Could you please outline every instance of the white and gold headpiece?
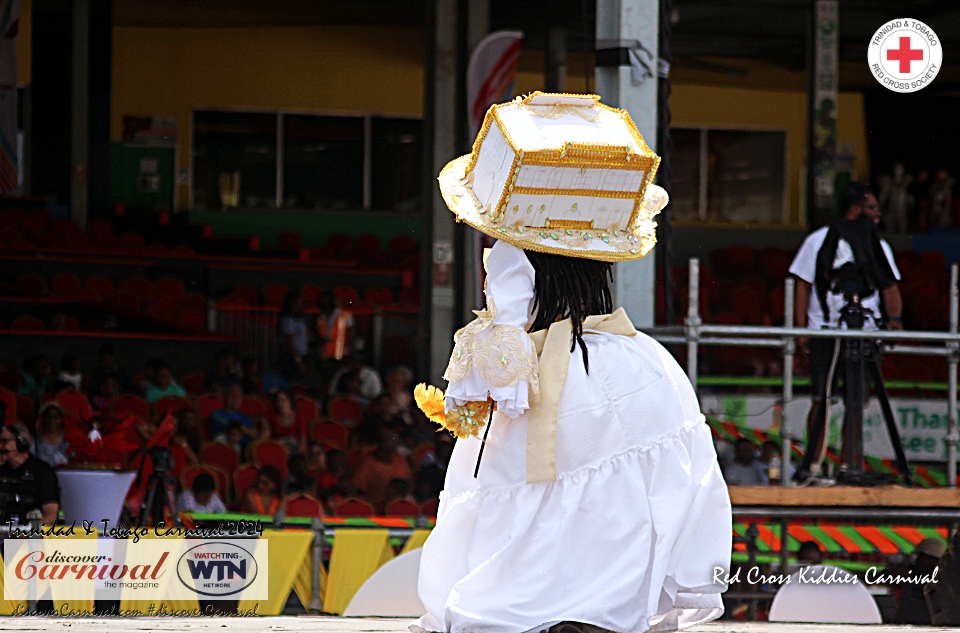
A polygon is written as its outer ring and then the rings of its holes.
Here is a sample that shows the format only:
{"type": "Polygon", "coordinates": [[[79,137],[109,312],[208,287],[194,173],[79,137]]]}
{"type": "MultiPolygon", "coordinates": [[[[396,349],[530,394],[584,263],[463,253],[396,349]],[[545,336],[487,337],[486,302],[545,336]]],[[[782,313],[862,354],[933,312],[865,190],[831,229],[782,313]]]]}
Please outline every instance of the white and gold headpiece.
{"type": "Polygon", "coordinates": [[[651,251],[656,241],[654,217],[668,202],[667,192],[652,183],[661,159],[647,146],[627,112],[601,104],[597,95],[554,94],[535,92],[527,97],[489,108],[471,153],[447,163],[439,177],[441,192],[448,207],[462,221],[488,235],[528,250],[614,262],[640,259],[651,251]]]}

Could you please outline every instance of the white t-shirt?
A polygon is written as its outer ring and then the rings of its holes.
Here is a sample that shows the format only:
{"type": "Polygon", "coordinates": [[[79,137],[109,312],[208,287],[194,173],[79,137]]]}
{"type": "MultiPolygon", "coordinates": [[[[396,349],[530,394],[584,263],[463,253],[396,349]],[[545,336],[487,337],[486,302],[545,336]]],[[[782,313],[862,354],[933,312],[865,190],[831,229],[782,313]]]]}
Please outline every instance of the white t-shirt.
{"type": "MultiPolygon", "coordinates": [[[[843,295],[827,292],[826,301],[831,321],[826,324],[820,302],[816,295],[815,284],[817,254],[821,248],[828,232],[830,226],[824,226],[807,236],[796,255],[790,267],[789,272],[814,286],[810,296],[807,312],[807,328],[812,329],[820,329],[825,326],[836,329],[841,308],[845,305],[843,295]]],[[[881,300],[879,292],[875,291],[873,294],[861,299],[862,305],[874,314],[875,320],[867,319],[863,329],[868,330],[878,329],[875,321],[883,317],[880,310],[881,300]]],[[[896,280],[900,281],[900,273],[895,263],[892,249],[886,241],[881,239],[881,246],[896,280]]],[[[838,255],[844,250],[845,241],[841,239],[841,244],[838,248],[838,255]]]]}
{"type": "Polygon", "coordinates": [[[177,502],[179,511],[200,513],[201,514],[225,514],[227,511],[226,506],[215,491],[207,504],[200,504],[194,496],[191,490],[187,489],[182,492],[177,502]]]}

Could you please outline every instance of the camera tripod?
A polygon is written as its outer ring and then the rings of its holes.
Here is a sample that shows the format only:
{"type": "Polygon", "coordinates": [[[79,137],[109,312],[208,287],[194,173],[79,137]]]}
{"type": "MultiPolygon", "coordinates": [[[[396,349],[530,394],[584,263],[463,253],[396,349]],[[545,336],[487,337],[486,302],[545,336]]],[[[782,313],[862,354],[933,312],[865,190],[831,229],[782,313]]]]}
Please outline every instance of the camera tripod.
{"type": "Polygon", "coordinates": [[[175,493],[177,486],[177,481],[169,472],[169,460],[173,461],[167,449],[162,449],[168,452],[164,455],[155,448],[148,453],[151,457],[153,462],[153,472],[148,479],[144,497],[138,518],[138,527],[145,527],[149,525],[154,525],[164,520],[166,511],[169,511],[174,527],[182,527],[176,504],[175,493]]]}
{"type": "MultiPolygon", "coordinates": [[[[907,484],[912,485],[911,473],[896,424],[881,370],[881,350],[878,341],[860,338],[837,342],[843,355],[844,369],[844,398],[845,414],[843,428],[843,449],[841,470],[837,477],[837,483],[859,486],[868,486],[892,483],[896,477],[891,474],[880,474],[866,473],[864,469],[864,448],[863,431],[864,409],[869,392],[868,377],[875,387],[888,434],[895,453],[897,468],[907,484]]],[[[823,394],[820,398],[811,435],[808,439],[807,448],[798,473],[809,473],[815,457],[815,453],[826,432],[828,395],[832,387],[833,375],[840,354],[835,353],[823,394]]],[[[866,318],[872,317],[855,296],[849,297],[840,314],[840,323],[846,323],[850,330],[862,330],[866,318]]]]}

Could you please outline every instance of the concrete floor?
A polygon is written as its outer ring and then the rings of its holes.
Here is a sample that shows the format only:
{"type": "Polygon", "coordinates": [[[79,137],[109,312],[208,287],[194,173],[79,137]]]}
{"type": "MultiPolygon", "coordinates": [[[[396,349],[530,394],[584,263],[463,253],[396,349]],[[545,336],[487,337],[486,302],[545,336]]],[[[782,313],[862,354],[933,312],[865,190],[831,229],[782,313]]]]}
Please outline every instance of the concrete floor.
{"type": "MultiPolygon", "coordinates": [[[[145,631],[188,633],[226,633],[222,629],[229,629],[230,633],[297,633],[301,631],[312,633],[406,633],[410,619],[304,617],[201,618],[67,618],[45,617],[0,617],[0,631],[41,631],[53,633],[137,633],[145,631]]],[[[707,624],[683,630],[690,633],[904,633],[931,633],[935,631],[956,633],[957,629],[898,626],[870,626],[774,623],[741,623],[725,621],[707,624]]]]}

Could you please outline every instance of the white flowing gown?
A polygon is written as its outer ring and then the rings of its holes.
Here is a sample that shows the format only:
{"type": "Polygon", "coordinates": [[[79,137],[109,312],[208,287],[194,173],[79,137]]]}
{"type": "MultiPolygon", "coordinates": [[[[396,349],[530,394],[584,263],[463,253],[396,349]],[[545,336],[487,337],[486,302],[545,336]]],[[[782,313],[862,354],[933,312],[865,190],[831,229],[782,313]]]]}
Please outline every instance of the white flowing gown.
{"type": "MultiPolygon", "coordinates": [[[[570,356],[568,373],[560,397],[556,436],[556,482],[527,483],[527,409],[537,398],[535,380],[518,379],[511,385],[491,384],[492,367],[481,358],[466,366],[465,375],[448,386],[447,403],[486,399],[488,393],[498,402],[476,479],[474,475],[481,440],[457,440],[441,497],[437,524],[423,548],[418,594],[428,611],[412,629],[456,633],[520,633],[540,630],[562,621],[584,622],[618,633],[673,630],[717,618],[724,612],[720,597],[731,554],[731,507],[710,434],[690,383],[672,356],[659,344],[643,334],[624,336],[586,330],[583,337],[589,354],[589,375],[585,370],[579,347],[570,356]]],[[[498,241],[488,259],[487,297],[489,327],[473,336],[472,350],[512,340],[529,350],[524,331],[531,320],[534,270],[520,248],[498,241]]],[[[551,370],[540,366],[540,377],[551,370]]]]}

